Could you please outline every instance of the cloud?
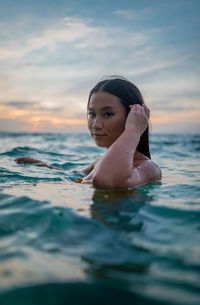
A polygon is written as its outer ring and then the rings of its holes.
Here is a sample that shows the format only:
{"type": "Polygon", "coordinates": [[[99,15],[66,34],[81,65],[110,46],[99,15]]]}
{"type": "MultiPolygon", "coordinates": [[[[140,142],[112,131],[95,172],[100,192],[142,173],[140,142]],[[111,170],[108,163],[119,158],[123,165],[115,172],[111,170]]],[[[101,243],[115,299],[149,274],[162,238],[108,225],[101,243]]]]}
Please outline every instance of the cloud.
{"type": "Polygon", "coordinates": [[[65,52],[70,52],[71,47],[78,49],[86,49],[91,54],[95,50],[99,50],[104,48],[125,46],[127,44],[132,47],[140,45],[147,41],[147,36],[144,34],[136,31],[131,33],[126,32],[119,26],[114,28],[95,26],[91,21],[73,17],[67,17],[62,19],[55,24],[53,24],[46,29],[42,30],[39,34],[33,35],[29,37],[26,35],[18,41],[10,43],[4,47],[0,48],[0,60],[26,56],[32,52],[47,49],[51,53],[56,53],[60,47],[66,47],[65,52]]]}
{"type": "Polygon", "coordinates": [[[0,60],[3,60],[11,58],[19,57],[24,55],[25,54],[21,53],[19,49],[18,50],[14,50],[7,48],[0,48],[0,60]]]}
{"type": "MultiPolygon", "coordinates": [[[[30,37],[25,36],[23,42],[18,43],[10,49],[8,47],[4,50],[0,48],[0,57],[5,58],[6,55],[11,58],[13,56],[21,56],[22,60],[26,58],[26,65],[24,64],[24,68],[29,68],[38,66],[40,75],[44,74],[48,71],[47,80],[51,76],[55,75],[59,78],[63,77],[80,79],[83,74],[85,79],[89,79],[98,74],[103,74],[110,69],[111,73],[119,71],[123,74],[135,77],[151,76],[155,72],[180,66],[182,62],[181,58],[175,61],[169,58],[164,61],[155,54],[155,47],[153,43],[154,35],[156,35],[154,28],[143,31],[131,30],[119,25],[114,27],[104,26],[96,26],[94,20],[90,20],[73,17],[66,17],[44,29],[38,35],[34,34],[30,37]],[[59,67],[59,74],[57,72],[59,67]],[[33,57],[35,64],[33,63],[33,57]]],[[[127,13],[133,13],[134,11],[125,11],[115,11],[116,14],[127,13]]]]}
{"type": "Polygon", "coordinates": [[[200,117],[200,106],[197,99],[192,101],[192,100],[186,97],[183,98],[185,99],[176,99],[174,98],[165,100],[165,99],[160,100],[156,100],[151,103],[151,109],[154,111],[165,111],[165,112],[170,114],[173,113],[182,111],[186,112],[191,111],[196,111],[200,117]]]}
{"type": "Polygon", "coordinates": [[[49,26],[49,28],[42,31],[37,35],[32,35],[32,37],[28,37],[25,35],[24,39],[19,41],[15,41],[15,46],[13,46],[13,43],[5,47],[0,48],[0,59],[4,59],[18,57],[23,57],[31,52],[39,50],[46,48],[51,52],[55,52],[58,46],[63,43],[71,44],[80,41],[84,42],[84,39],[93,34],[96,34],[101,30],[97,27],[91,26],[82,20],[77,18],[67,17],[62,19],[56,24],[49,26]]]}
{"type": "Polygon", "coordinates": [[[62,129],[67,129],[71,126],[72,127],[76,127],[86,129],[86,117],[85,113],[81,112],[76,113],[67,109],[59,107],[42,107],[38,105],[33,102],[31,108],[31,102],[28,108],[26,102],[17,102],[13,102],[0,104],[0,130],[8,130],[9,126],[8,125],[9,120],[11,123],[10,128],[15,124],[17,129],[20,128],[23,130],[39,131],[39,130],[43,131],[48,130],[54,131],[62,129]]]}
{"type": "Polygon", "coordinates": [[[137,11],[129,10],[117,10],[112,13],[116,15],[117,15],[126,19],[130,20],[134,18],[134,19],[138,17],[138,15],[137,11]]]}
{"type": "Polygon", "coordinates": [[[58,106],[53,106],[53,107],[50,105],[42,106],[41,107],[40,102],[36,101],[8,101],[8,102],[0,103],[5,107],[9,106],[13,108],[22,109],[20,110],[27,109],[41,111],[47,112],[52,112],[52,113],[61,111],[65,108],[64,107],[58,106]]]}
{"type": "Polygon", "coordinates": [[[187,56],[188,48],[177,51],[175,43],[173,47],[168,44],[166,49],[163,42],[166,38],[166,28],[154,30],[153,23],[149,22],[149,27],[136,27],[134,21],[148,17],[156,12],[144,9],[139,11],[131,10],[120,10],[114,11],[115,18],[104,24],[96,22],[95,18],[89,19],[74,17],[68,17],[55,20],[47,19],[40,28],[29,30],[26,34],[23,29],[20,36],[14,34],[12,40],[11,32],[8,40],[1,41],[0,55],[1,63],[0,90],[1,116],[13,120],[17,118],[22,122],[29,122],[33,128],[59,128],[63,126],[76,125],[83,126],[85,121],[85,114],[88,92],[103,75],[118,74],[126,76],[138,86],[147,97],[147,103],[160,118],[160,111],[163,110],[162,119],[173,112],[178,112],[181,107],[186,111],[190,107],[196,109],[199,102],[198,85],[192,72],[188,73],[191,68],[189,64],[193,55],[187,56]],[[190,88],[184,91],[183,88],[190,88]]]}
{"type": "MultiPolygon", "coordinates": [[[[143,33],[125,31],[122,27],[102,27],[94,25],[94,20],[87,20],[71,17],[66,17],[55,23],[50,25],[36,34],[33,32],[31,37],[26,35],[12,46],[13,53],[9,53],[9,46],[5,47],[10,58],[4,61],[6,64],[0,75],[0,101],[11,102],[15,97],[15,101],[38,100],[42,106],[51,106],[56,103],[58,106],[73,107],[85,107],[88,92],[96,80],[110,70],[109,75],[121,70],[125,71],[127,66],[130,66],[130,62],[127,58],[130,54],[136,50],[135,60],[145,53],[150,51],[150,47],[145,48],[149,40],[148,36],[143,33]],[[21,59],[17,58],[11,58],[12,55],[21,56],[21,59]],[[122,56],[123,49],[127,56],[122,56]],[[112,67],[117,67],[114,72],[112,67]]],[[[22,103],[21,108],[26,107],[22,103]]]]}
{"type": "Polygon", "coordinates": [[[153,62],[150,64],[146,65],[143,67],[141,67],[141,66],[128,73],[130,76],[139,77],[152,77],[150,76],[157,74],[158,76],[158,72],[169,70],[173,68],[178,67],[181,65],[182,61],[181,57],[180,59],[176,61],[170,60],[163,62],[153,62]]]}
{"type": "Polygon", "coordinates": [[[200,100],[200,90],[198,89],[193,88],[191,89],[182,88],[176,91],[177,92],[169,93],[169,97],[172,98],[189,99],[193,99],[200,100]]]}
{"type": "Polygon", "coordinates": [[[22,122],[16,119],[6,119],[0,118],[0,130],[3,131],[14,131],[16,132],[24,130],[31,130],[31,124],[30,124],[27,122],[22,122]]]}
{"type": "Polygon", "coordinates": [[[153,11],[153,10],[149,8],[144,8],[146,9],[134,10],[116,10],[112,13],[129,21],[132,20],[140,20],[146,18],[151,15],[152,15],[153,11]]]}
{"type": "Polygon", "coordinates": [[[35,50],[40,49],[44,47],[46,47],[53,51],[56,49],[56,45],[63,42],[68,43],[72,43],[76,41],[82,40],[88,36],[93,33],[97,33],[99,31],[98,28],[92,27],[88,25],[82,20],[75,18],[66,17],[53,27],[44,31],[42,34],[37,37],[35,37],[31,38],[26,41],[28,50],[35,50]]]}
{"type": "Polygon", "coordinates": [[[163,124],[169,124],[167,125],[174,124],[180,124],[185,123],[186,125],[192,123],[197,125],[200,126],[199,119],[199,113],[196,111],[192,109],[189,109],[185,111],[184,109],[179,109],[179,111],[173,111],[169,113],[169,112],[162,109],[162,110],[153,111],[151,117],[151,122],[154,124],[162,125],[163,124]]]}
{"type": "MultiPolygon", "coordinates": [[[[8,114],[6,115],[11,115],[9,114],[13,112],[11,111],[16,111],[16,109],[20,111],[20,109],[22,114],[24,109],[25,113],[27,111],[32,111],[36,113],[50,114],[57,113],[61,112],[66,110],[66,108],[61,106],[53,106],[49,104],[45,105],[44,103],[43,107],[40,102],[36,101],[9,101],[7,102],[1,102],[0,105],[0,109],[9,109],[8,114]]],[[[73,112],[70,112],[69,115],[70,118],[70,114],[73,112]]],[[[0,117],[2,116],[1,114],[0,117]]]]}
{"type": "Polygon", "coordinates": [[[12,106],[19,109],[29,108],[33,108],[34,106],[38,104],[38,102],[34,102],[22,101],[9,101],[5,103],[5,105],[12,106]]]}

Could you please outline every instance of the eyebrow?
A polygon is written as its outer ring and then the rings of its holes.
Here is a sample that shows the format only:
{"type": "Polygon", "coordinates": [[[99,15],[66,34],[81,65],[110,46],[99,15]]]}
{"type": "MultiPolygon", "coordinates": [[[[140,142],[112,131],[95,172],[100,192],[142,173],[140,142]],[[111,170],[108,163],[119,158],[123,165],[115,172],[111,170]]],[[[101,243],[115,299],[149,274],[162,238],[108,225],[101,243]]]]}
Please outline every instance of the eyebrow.
{"type": "MultiPolygon", "coordinates": [[[[107,106],[100,109],[103,111],[108,110],[114,109],[112,108],[116,108],[112,106],[107,106]]],[[[90,107],[87,109],[90,110],[90,111],[95,109],[92,108],[90,107]]]]}

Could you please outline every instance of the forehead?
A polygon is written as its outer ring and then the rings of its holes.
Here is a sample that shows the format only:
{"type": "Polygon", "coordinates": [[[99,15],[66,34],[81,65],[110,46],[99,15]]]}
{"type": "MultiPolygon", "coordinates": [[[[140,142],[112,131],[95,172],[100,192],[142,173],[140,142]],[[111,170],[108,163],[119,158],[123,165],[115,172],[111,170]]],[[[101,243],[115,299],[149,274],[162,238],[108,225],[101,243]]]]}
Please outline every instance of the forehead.
{"type": "Polygon", "coordinates": [[[109,93],[101,91],[99,91],[97,92],[92,94],[92,95],[89,102],[88,107],[88,108],[92,108],[99,109],[107,107],[116,108],[124,108],[120,102],[120,99],[117,97],[109,93]]]}

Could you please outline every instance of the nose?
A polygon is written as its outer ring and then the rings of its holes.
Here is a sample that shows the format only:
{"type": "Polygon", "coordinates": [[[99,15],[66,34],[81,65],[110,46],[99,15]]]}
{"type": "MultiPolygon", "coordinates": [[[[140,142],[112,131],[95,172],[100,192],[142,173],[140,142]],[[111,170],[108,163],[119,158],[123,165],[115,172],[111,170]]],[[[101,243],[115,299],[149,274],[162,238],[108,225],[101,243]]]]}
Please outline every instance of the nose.
{"type": "Polygon", "coordinates": [[[101,116],[96,116],[93,121],[93,125],[92,123],[93,127],[93,128],[98,129],[102,128],[103,127],[103,123],[101,118],[99,117],[101,116]]]}

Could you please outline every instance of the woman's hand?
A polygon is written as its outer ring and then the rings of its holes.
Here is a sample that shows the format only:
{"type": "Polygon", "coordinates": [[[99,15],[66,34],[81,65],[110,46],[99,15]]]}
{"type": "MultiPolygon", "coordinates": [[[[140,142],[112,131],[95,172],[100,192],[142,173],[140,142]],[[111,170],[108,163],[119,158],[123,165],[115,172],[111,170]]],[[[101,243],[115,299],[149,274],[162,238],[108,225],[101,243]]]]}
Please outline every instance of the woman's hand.
{"type": "Polygon", "coordinates": [[[34,159],[30,157],[24,156],[25,157],[21,157],[14,160],[19,164],[23,164],[28,163],[26,164],[37,163],[43,163],[42,161],[34,159]]]}
{"type": "Polygon", "coordinates": [[[142,105],[136,104],[128,106],[131,108],[131,109],[127,117],[126,123],[125,125],[125,129],[131,129],[137,132],[138,132],[141,136],[148,126],[148,122],[150,115],[150,111],[146,105],[144,104],[142,105]]]}
{"type": "Polygon", "coordinates": [[[47,164],[42,161],[35,159],[34,159],[30,157],[24,156],[25,157],[20,157],[14,160],[19,164],[37,164],[42,167],[46,167],[50,169],[53,169],[65,172],[66,171],[62,169],[54,166],[50,165],[47,164]]]}

